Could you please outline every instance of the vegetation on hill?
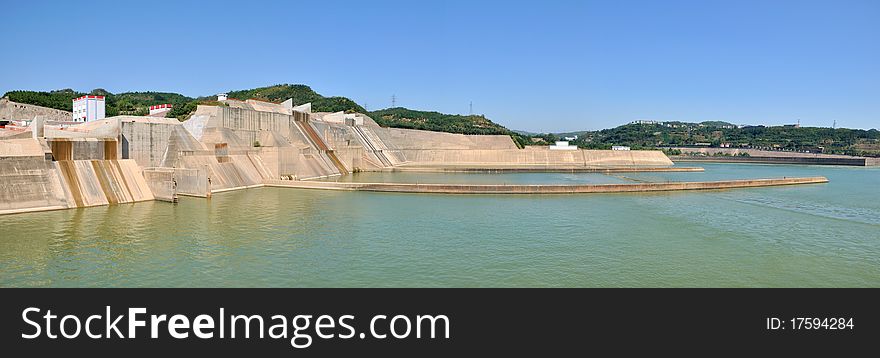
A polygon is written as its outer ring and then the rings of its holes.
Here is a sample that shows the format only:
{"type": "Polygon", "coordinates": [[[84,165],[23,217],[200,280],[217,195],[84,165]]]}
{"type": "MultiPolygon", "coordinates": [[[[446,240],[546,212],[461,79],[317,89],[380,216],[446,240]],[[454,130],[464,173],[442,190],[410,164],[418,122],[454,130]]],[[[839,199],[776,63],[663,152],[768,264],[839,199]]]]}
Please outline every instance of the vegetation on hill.
{"type": "Polygon", "coordinates": [[[435,131],[465,134],[500,135],[510,135],[517,145],[521,147],[530,143],[527,136],[514,132],[490,120],[483,115],[464,115],[446,114],[430,111],[420,111],[399,107],[394,107],[370,112],[367,114],[381,126],[435,131]]]}
{"type": "Polygon", "coordinates": [[[69,89],[63,89],[49,92],[27,91],[22,90],[10,91],[3,96],[8,97],[11,101],[68,111],[72,111],[72,100],[85,94],[69,89]]]}
{"type": "Polygon", "coordinates": [[[318,112],[334,112],[343,111],[349,113],[366,113],[365,109],[350,99],[345,97],[325,97],[317,93],[308,86],[300,84],[279,84],[279,85],[227,92],[228,97],[242,100],[255,99],[277,102],[284,101],[292,97],[294,104],[298,105],[311,102],[313,111],[318,112]]]}
{"type": "Polygon", "coordinates": [[[179,114],[188,104],[198,102],[195,99],[175,93],[157,92],[132,92],[115,94],[100,88],[87,93],[80,92],[69,89],[57,90],[49,92],[25,91],[10,91],[5,94],[11,101],[15,102],[31,104],[68,111],[72,111],[72,100],[85,95],[98,95],[105,96],[106,105],[105,112],[107,116],[124,115],[145,115],[149,113],[149,106],[170,103],[179,114]]]}
{"type": "Polygon", "coordinates": [[[803,151],[866,156],[880,156],[880,133],[877,129],[865,130],[856,129],[783,126],[744,126],[740,127],[724,122],[707,122],[697,123],[675,122],[661,122],[663,123],[639,124],[632,123],[614,128],[595,131],[579,132],[578,138],[572,143],[584,148],[608,149],[613,145],[625,145],[637,149],[651,149],[663,147],[688,146],[746,148],[757,148],[773,150],[803,151]]]}

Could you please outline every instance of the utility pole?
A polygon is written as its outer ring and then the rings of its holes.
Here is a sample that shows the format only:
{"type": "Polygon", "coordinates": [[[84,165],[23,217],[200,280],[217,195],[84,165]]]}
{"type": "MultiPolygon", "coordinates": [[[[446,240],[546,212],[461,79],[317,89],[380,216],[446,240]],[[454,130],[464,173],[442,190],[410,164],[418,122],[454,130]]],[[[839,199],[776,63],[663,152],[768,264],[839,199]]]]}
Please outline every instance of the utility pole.
{"type": "Polygon", "coordinates": [[[832,129],[836,129],[836,120],[833,121],[832,129]]]}
{"type": "Polygon", "coordinates": [[[474,102],[470,101],[469,108],[469,115],[473,116],[473,103],[474,102]]]}
{"type": "Polygon", "coordinates": [[[390,107],[395,108],[396,106],[396,96],[394,95],[393,94],[391,98],[392,104],[392,106],[390,107]]]}

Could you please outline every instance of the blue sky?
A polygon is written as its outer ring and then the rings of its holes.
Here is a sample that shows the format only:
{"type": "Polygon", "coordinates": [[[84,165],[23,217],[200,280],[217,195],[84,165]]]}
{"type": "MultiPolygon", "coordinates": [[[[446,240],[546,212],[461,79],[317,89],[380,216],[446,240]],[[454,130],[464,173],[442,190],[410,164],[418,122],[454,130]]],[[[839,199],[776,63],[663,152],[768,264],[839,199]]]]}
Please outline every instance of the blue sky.
{"type": "Polygon", "coordinates": [[[722,120],[744,124],[781,124],[799,121],[806,125],[863,128],[880,128],[880,1],[750,1],[623,1],[346,1],[240,1],[60,2],[16,1],[5,4],[0,19],[4,37],[0,52],[0,92],[16,89],[46,90],[68,88],[86,91],[99,87],[115,92],[154,90],[197,96],[280,83],[304,83],[324,95],[344,95],[371,109],[390,107],[392,94],[401,106],[452,113],[468,113],[469,101],[478,112],[510,128],[544,132],[607,128],[638,119],[697,121],[722,120]]]}

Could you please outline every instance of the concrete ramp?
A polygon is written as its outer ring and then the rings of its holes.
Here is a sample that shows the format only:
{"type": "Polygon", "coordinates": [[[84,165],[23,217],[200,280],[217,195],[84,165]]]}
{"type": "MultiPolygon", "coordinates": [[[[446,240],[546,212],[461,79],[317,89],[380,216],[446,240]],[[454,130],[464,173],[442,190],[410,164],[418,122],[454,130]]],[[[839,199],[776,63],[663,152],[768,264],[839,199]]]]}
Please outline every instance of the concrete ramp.
{"type": "Polygon", "coordinates": [[[129,203],[141,201],[154,200],[154,196],[142,174],[139,166],[132,160],[92,160],[91,163],[95,171],[98,180],[109,204],[129,203]]]}
{"type": "Polygon", "coordinates": [[[136,162],[130,160],[83,160],[59,161],[55,163],[62,176],[67,195],[69,199],[70,207],[86,207],[112,204],[129,203],[141,201],[154,200],[154,197],[136,162]]]}
{"type": "Polygon", "coordinates": [[[55,162],[63,177],[68,196],[70,199],[71,207],[86,207],[104,205],[110,204],[98,179],[91,162],[87,160],[64,160],[55,162]]]}

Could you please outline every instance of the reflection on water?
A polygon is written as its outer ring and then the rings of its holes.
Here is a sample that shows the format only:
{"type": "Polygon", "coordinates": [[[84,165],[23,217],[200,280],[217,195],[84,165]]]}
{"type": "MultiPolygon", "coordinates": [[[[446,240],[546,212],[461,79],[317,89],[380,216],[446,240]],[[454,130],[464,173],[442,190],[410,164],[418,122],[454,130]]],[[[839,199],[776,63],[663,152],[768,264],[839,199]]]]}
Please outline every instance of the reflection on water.
{"type": "Polygon", "coordinates": [[[209,200],[183,197],[178,205],[156,202],[5,216],[0,216],[0,286],[8,286],[456,286],[880,286],[880,170],[864,168],[722,164],[701,164],[707,171],[692,173],[627,173],[619,175],[552,173],[474,174],[398,173],[365,173],[343,179],[361,181],[515,183],[608,183],[628,181],[713,180],[737,178],[823,175],[832,180],[829,184],[722,191],[626,194],[520,196],[516,195],[439,195],[320,191],[268,188],[221,193],[209,200]]]}

